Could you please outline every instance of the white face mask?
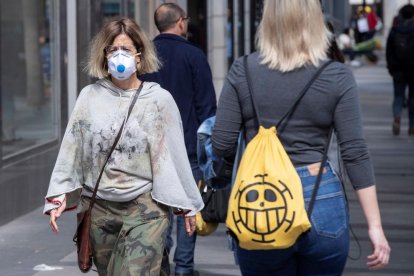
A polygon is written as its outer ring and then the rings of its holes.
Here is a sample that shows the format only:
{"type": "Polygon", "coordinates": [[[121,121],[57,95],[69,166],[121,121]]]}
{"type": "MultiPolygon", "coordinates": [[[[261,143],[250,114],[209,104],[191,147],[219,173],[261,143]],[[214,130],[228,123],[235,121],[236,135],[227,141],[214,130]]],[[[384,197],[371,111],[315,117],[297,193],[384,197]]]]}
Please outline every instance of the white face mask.
{"type": "Polygon", "coordinates": [[[111,75],[112,76],[119,80],[125,80],[129,78],[132,74],[136,72],[136,61],[134,57],[128,54],[125,51],[121,50],[117,50],[108,60],[108,71],[111,75]]]}

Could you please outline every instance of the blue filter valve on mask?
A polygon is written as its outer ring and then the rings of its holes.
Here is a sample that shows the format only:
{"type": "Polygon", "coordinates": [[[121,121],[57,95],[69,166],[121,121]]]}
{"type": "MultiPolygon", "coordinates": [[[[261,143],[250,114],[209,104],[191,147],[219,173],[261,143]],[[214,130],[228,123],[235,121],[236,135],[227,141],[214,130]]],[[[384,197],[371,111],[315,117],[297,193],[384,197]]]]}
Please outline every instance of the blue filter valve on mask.
{"type": "Polygon", "coordinates": [[[121,64],[117,66],[117,70],[119,73],[123,73],[125,70],[125,66],[122,64],[121,64]]]}
{"type": "Polygon", "coordinates": [[[117,50],[108,60],[108,72],[115,78],[119,80],[124,80],[129,78],[132,74],[136,72],[136,62],[134,56],[128,55],[125,51],[121,50],[117,50]]]}

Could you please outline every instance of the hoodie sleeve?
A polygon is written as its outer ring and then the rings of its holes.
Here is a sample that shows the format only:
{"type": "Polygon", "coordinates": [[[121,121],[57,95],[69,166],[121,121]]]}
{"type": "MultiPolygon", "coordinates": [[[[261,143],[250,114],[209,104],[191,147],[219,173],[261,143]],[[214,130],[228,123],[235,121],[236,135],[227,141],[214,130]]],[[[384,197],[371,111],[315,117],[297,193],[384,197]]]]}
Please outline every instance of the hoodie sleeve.
{"type": "Polygon", "coordinates": [[[48,214],[50,210],[59,207],[62,202],[65,194],[66,196],[66,210],[75,208],[78,204],[80,197],[81,190],[83,182],[82,161],[82,148],[83,142],[82,125],[84,125],[86,121],[85,93],[82,91],[77,101],[74,109],[70,117],[60,148],[59,152],[51,177],[47,194],[45,198],[45,204],[43,213],[48,214]]]}
{"type": "Polygon", "coordinates": [[[150,132],[148,130],[148,137],[150,148],[151,163],[153,179],[153,186],[152,195],[153,199],[166,205],[173,207],[192,211],[187,215],[194,215],[204,207],[201,196],[194,179],[185,146],[182,124],[179,111],[172,97],[169,93],[159,93],[156,100],[152,104],[150,112],[154,114],[152,119],[150,132]]]}

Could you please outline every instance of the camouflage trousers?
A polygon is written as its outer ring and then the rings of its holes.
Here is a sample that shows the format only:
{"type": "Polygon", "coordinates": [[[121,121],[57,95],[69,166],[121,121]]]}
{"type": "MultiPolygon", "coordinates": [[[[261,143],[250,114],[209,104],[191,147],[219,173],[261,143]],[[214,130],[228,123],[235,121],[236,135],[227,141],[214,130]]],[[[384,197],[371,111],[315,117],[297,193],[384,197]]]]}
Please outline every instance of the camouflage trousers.
{"type": "MultiPolygon", "coordinates": [[[[128,202],[115,202],[97,199],[95,204],[92,209],[91,218],[91,229],[90,236],[93,247],[93,260],[100,276],[127,276],[150,275],[158,276],[160,271],[163,249],[169,223],[169,208],[154,201],[149,193],[146,193],[133,200],[128,202]]],[[[86,209],[89,205],[90,198],[82,197],[81,203],[82,209],[86,209]]]]}

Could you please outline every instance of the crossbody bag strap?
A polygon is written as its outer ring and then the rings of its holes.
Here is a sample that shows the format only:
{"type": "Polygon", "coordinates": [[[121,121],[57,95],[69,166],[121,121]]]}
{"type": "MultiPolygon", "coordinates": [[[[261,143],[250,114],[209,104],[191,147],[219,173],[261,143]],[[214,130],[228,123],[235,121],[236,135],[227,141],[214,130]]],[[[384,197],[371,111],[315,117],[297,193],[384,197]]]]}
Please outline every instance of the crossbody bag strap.
{"type": "Polygon", "coordinates": [[[111,155],[115,149],[120,138],[123,130],[124,126],[128,119],[136,102],[139,95],[143,87],[143,82],[141,82],[141,84],[134,95],[134,96],[130,104],[126,118],[123,122],[117,135],[111,148],[101,169],[94,188],[89,207],[89,210],[91,210],[95,202],[96,196],[101,178],[103,174],[105,168],[111,155]]]}

